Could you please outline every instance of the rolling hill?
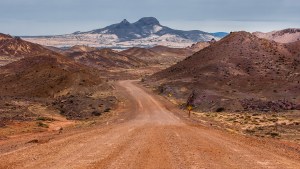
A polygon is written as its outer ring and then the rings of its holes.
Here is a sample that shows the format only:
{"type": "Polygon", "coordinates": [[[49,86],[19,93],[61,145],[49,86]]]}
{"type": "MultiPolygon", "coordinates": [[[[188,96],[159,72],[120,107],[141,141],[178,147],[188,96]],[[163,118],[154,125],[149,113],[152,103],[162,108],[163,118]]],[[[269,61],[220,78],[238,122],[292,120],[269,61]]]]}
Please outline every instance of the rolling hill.
{"type": "Polygon", "coordinates": [[[171,95],[182,102],[194,105],[197,109],[205,111],[214,111],[218,110],[231,111],[274,111],[287,110],[296,108],[300,101],[300,48],[299,41],[287,44],[283,44],[259,38],[247,32],[234,32],[221,40],[187,58],[183,61],[167,69],[155,74],[148,79],[149,83],[154,83],[158,86],[159,92],[167,95],[171,95]]]}
{"type": "Polygon", "coordinates": [[[13,37],[9,35],[3,34],[0,33],[0,66],[5,65],[14,61],[20,60],[20,59],[25,57],[43,54],[46,55],[50,55],[55,53],[51,51],[40,45],[32,43],[25,41],[18,37],[13,37]]]}

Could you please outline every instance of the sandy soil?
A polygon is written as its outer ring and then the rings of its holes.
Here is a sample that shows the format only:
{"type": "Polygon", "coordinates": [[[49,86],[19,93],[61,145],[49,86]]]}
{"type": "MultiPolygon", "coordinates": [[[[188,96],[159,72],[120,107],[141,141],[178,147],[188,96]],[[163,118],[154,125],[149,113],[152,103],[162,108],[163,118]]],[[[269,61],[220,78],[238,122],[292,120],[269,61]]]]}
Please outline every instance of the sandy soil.
{"type": "Polygon", "coordinates": [[[270,113],[243,113],[221,112],[192,112],[193,119],[197,119],[203,124],[210,124],[229,131],[244,134],[260,137],[267,137],[290,141],[293,142],[300,143],[300,111],[295,110],[290,112],[270,113]]]}
{"type": "MultiPolygon", "coordinates": [[[[47,142],[43,143],[26,144],[17,148],[13,148],[13,142],[10,142],[11,149],[0,149],[0,168],[28,168],[32,169],[37,168],[80,168],[151,168],[155,169],[160,168],[193,168],[197,169],[202,168],[253,168],[257,169],[262,168],[276,168],[281,169],[285,168],[296,169],[300,168],[300,152],[299,145],[286,142],[273,141],[269,139],[259,139],[232,134],[208,127],[198,125],[190,121],[186,120],[186,115],[173,112],[174,108],[171,104],[167,104],[160,98],[151,94],[138,86],[132,81],[121,81],[117,87],[127,100],[124,103],[124,111],[127,115],[126,118],[121,119],[117,122],[92,128],[88,128],[77,132],[69,133],[64,133],[59,136],[47,142]]],[[[5,147],[5,143],[0,146],[5,147]]]]}

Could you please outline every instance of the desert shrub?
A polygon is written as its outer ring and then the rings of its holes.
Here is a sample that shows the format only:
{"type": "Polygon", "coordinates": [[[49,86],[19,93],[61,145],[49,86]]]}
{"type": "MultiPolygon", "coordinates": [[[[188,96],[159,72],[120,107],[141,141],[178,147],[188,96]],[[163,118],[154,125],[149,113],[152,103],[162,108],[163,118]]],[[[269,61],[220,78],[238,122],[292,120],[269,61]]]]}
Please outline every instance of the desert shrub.
{"type": "Polygon", "coordinates": [[[216,109],[216,112],[221,112],[225,111],[225,108],[221,107],[220,107],[216,109]]]}
{"type": "Polygon", "coordinates": [[[235,118],[231,118],[227,119],[227,121],[235,121],[237,119],[235,118]]]}
{"type": "Polygon", "coordinates": [[[257,130],[261,130],[262,132],[263,128],[261,127],[257,127],[256,126],[257,130]]]}
{"type": "Polygon", "coordinates": [[[40,141],[38,139],[34,139],[27,142],[28,143],[38,143],[40,141]]]}
{"type": "Polygon", "coordinates": [[[41,122],[37,122],[37,126],[40,127],[48,128],[50,127],[46,124],[41,122]]]}
{"type": "Polygon", "coordinates": [[[249,134],[251,134],[255,133],[255,131],[251,129],[246,129],[245,132],[249,134]]]}
{"type": "Polygon", "coordinates": [[[54,121],[54,119],[53,118],[45,117],[37,117],[36,120],[43,121],[54,121]]]}
{"type": "Polygon", "coordinates": [[[163,94],[165,90],[163,86],[158,86],[158,89],[157,89],[159,93],[159,94],[163,94]]]}
{"type": "Polygon", "coordinates": [[[266,133],[272,137],[276,137],[280,136],[280,134],[275,132],[266,133]]]}
{"type": "Polygon", "coordinates": [[[269,121],[273,122],[277,122],[279,120],[276,118],[271,118],[273,119],[269,119],[269,121]]]}
{"type": "Polygon", "coordinates": [[[94,111],[93,110],[92,115],[96,116],[100,116],[101,114],[102,113],[98,111],[94,111]]]}

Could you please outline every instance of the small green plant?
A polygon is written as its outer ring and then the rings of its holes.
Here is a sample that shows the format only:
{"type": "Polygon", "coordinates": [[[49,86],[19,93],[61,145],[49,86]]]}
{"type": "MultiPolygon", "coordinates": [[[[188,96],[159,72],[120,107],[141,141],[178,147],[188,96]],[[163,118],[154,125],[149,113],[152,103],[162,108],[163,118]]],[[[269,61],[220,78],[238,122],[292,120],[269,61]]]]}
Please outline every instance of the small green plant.
{"type": "Polygon", "coordinates": [[[41,122],[37,122],[37,126],[40,127],[48,128],[50,127],[46,124],[41,122]]]}
{"type": "Polygon", "coordinates": [[[45,117],[37,117],[36,120],[41,121],[54,121],[54,119],[53,118],[45,117]]]}

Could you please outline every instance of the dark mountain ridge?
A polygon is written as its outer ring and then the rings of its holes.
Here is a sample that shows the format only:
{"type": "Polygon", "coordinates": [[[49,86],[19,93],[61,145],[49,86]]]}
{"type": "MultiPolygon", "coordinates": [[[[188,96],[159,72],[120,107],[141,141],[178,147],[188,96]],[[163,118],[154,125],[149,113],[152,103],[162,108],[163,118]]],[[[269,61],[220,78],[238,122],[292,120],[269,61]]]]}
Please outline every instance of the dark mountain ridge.
{"type": "Polygon", "coordinates": [[[168,34],[175,35],[187,39],[189,39],[196,42],[197,41],[203,41],[202,36],[205,35],[213,36],[221,38],[227,35],[227,33],[223,32],[213,33],[209,33],[202,31],[197,30],[185,31],[172,29],[168,27],[161,25],[159,21],[156,18],[152,17],[144,17],[137,21],[138,22],[130,23],[125,18],[122,22],[108,26],[104,28],[94,30],[87,32],[78,32],[75,34],[82,34],[87,33],[98,34],[103,33],[110,34],[114,34],[118,36],[121,42],[122,41],[126,41],[139,38],[137,39],[148,37],[153,34],[160,36],[168,34]]]}

